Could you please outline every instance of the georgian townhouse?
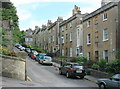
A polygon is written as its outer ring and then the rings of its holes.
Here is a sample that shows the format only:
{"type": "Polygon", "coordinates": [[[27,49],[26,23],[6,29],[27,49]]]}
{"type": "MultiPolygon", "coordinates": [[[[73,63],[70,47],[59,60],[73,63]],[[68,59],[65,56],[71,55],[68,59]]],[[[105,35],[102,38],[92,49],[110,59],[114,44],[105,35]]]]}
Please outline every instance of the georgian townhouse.
{"type": "Polygon", "coordinates": [[[114,60],[115,58],[116,51],[120,50],[120,34],[119,36],[120,32],[120,2],[110,2],[112,3],[108,3],[104,5],[103,5],[99,8],[93,12],[87,15],[83,18],[83,23],[84,35],[83,39],[84,37],[84,56],[87,56],[89,60],[96,61],[97,61],[102,58],[106,59],[108,63],[110,60],[114,60]]]}
{"type": "Polygon", "coordinates": [[[75,6],[72,12],[73,12],[73,15],[69,18],[66,20],[65,20],[61,23],[60,24],[60,52],[61,56],[65,56],[72,57],[78,56],[79,53],[75,52],[80,48],[76,46],[79,46],[77,45],[77,41],[79,38],[77,40],[77,33],[78,27],[77,27],[80,23],[80,19],[82,18],[83,14],[81,14],[80,8],[75,5],[75,6]]]}
{"type": "Polygon", "coordinates": [[[32,29],[28,29],[26,30],[25,39],[25,44],[28,45],[33,45],[33,36],[32,38],[33,30],[32,29]]]}
{"type": "Polygon", "coordinates": [[[38,42],[39,40],[38,35],[38,31],[41,29],[37,26],[35,26],[35,30],[33,31],[32,36],[33,39],[31,40],[33,40],[31,45],[34,46],[38,47],[38,42]]]}
{"type": "Polygon", "coordinates": [[[49,26],[48,27],[47,31],[48,29],[48,52],[50,52],[56,54],[58,57],[59,53],[59,24],[63,19],[60,17],[58,17],[57,21],[56,21],[49,26]]]}

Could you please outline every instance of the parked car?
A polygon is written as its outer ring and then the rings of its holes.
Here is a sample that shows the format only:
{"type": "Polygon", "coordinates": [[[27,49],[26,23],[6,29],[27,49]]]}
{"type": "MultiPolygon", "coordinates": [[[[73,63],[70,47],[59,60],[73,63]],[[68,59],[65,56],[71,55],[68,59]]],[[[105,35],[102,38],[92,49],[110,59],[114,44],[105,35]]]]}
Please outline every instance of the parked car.
{"type": "Polygon", "coordinates": [[[66,63],[65,63],[59,67],[59,73],[60,75],[65,74],[67,78],[72,77],[80,77],[82,80],[86,74],[85,70],[83,66],[77,63],[72,63],[68,62],[66,63]]]}
{"type": "Polygon", "coordinates": [[[46,55],[46,53],[38,53],[36,56],[36,61],[39,61],[42,57],[46,55]]]}
{"type": "Polygon", "coordinates": [[[25,50],[25,47],[20,46],[22,47],[19,48],[21,52],[22,51],[25,50]]]}
{"type": "Polygon", "coordinates": [[[14,46],[18,48],[20,45],[21,44],[16,43],[14,46]]]}
{"type": "Polygon", "coordinates": [[[40,60],[38,60],[39,63],[44,64],[48,64],[52,65],[52,58],[49,56],[41,56],[40,60]]]}
{"type": "Polygon", "coordinates": [[[30,57],[35,60],[36,58],[36,54],[37,56],[38,52],[34,50],[32,50],[29,54],[30,57]]]}
{"type": "Polygon", "coordinates": [[[31,49],[29,48],[25,48],[25,51],[28,53],[32,52],[31,51],[31,49]]]}
{"type": "Polygon", "coordinates": [[[108,89],[106,88],[111,89],[120,89],[120,74],[116,74],[114,75],[110,78],[102,78],[97,80],[97,83],[100,89],[108,89]]]}

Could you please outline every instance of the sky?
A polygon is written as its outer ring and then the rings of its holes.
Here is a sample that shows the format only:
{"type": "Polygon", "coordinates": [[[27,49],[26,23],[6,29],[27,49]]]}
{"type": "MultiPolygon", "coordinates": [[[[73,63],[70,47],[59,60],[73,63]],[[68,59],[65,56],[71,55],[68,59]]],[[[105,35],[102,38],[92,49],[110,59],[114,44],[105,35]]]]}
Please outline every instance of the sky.
{"type": "Polygon", "coordinates": [[[61,18],[62,16],[64,20],[65,20],[72,16],[72,11],[74,7],[74,5],[76,5],[81,8],[80,9],[82,14],[86,13],[90,13],[94,11],[99,8],[100,8],[101,4],[101,0],[9,0],[13,3],[17,10],[17,14],[19,18],[19,26],[21,30],[25,30],[31,28],[33,30],[35,29],[35,25],[36,26],[42,27],[40,26],[47,24],[47,21],[50,20],[53,22],[55,22],[60,15],[61,18]]]}

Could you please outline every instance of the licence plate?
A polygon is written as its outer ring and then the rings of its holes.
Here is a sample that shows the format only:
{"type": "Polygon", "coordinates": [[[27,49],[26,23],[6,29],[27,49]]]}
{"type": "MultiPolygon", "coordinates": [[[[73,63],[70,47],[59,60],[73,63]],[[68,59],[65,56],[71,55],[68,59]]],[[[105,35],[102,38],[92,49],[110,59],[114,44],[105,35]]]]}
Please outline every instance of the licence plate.
{"type": "Polygon", "coordinates": [[[75,71],[78,73],[82,73],[82,71],[75,71]]]}

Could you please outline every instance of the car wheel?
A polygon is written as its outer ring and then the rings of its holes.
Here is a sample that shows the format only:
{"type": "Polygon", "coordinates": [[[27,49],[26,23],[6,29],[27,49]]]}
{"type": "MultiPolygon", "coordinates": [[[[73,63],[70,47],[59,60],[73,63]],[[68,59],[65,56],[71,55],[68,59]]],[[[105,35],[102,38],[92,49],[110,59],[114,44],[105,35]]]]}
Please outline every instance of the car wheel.
{"type": "Polygon", "coordinates": [[[62,72],[59,68],[59,74],[62,75],[62,72]]]}
{"type": "Polygon", "coordinates": [[[80,79],[83,79],[84,77],[85,76],[80,76],[80,79]]]}
{"type": "Polygon", "coordinates": [[[106,89],[105,84],[101,83],[99,86],[100,89],[106,89]]]}
{"type": "Polygon", "coordinates": [[[68,72],[66,74],[67,79],[68,78],[70,77],[70,76],[68,72]]]}
{"type": "Polygon", "coordinates": [[[42,66],[44,64],[42,61],[42,66]]]}

